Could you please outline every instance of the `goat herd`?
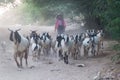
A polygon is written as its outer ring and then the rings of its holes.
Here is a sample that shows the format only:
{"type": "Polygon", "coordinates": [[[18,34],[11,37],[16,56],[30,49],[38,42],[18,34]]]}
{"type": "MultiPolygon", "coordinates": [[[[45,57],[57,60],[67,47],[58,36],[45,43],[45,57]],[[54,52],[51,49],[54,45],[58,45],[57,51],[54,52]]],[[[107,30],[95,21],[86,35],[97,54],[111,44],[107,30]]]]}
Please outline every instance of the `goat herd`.
{"type": "Polygon", "coordinates": [[[31,31],[31,32],[28,36],[24,36],[22,35],[18,32],[20,29],[14,31],[10,29],[7,29],[11,32],[10,35],[10,39],[14,44],[14,58],[16,63],[19,68],[22,68],[22,59],[25,58],[26,65],[28,64],[27,60],[28,58],[28,54],[31,49],[32,55],[32,59],[35,60],[35,61],[40,59],[41,53],[43,53],[43,55],[48,56],[51,54],[51,49],[55,56],[56,55],[58,59],[59,60],[63,60],[67,65],[69,62],[69,58],[77,59],[82,57],[86,57],[97,56],[100,51],[103,47],[103,30],[87,30],[83,33],[75,35],[63,34],[58,34],[56,37],[56,39],[53,39],[49,33],[45,32],[41,34],[39,34],[35,31],[31,31]],[[17,59],[19,56],[20,60],[20,64],[17,59]]]}

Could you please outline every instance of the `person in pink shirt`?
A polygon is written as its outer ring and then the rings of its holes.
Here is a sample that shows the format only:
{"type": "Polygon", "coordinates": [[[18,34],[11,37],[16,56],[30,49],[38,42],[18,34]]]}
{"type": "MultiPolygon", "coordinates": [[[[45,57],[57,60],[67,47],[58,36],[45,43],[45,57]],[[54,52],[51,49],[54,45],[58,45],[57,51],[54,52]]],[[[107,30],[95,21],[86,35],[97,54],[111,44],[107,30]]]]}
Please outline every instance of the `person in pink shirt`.
{"type": "Polygon", "coordinates": [[[66,25],[62,14],[59,14],[58,16],[57,14],[55,26],[55,32],[57,29],[57,34],[64,34],[65,32],[66,25]]]}

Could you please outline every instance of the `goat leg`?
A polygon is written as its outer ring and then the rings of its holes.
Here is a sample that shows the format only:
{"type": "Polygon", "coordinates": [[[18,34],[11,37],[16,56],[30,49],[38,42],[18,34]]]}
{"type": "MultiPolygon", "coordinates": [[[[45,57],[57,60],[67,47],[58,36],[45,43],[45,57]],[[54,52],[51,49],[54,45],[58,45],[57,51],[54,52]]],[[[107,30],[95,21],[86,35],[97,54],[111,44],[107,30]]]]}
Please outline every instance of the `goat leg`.
{"type": "Polygon", "coordinates": [[[52,48],[53,52],[56,53],[56,52],[55,48],[52,48]]]}
{"type": "Polygon", "coordinates": [[[39,49],[38,54],[38,58],[37,56],[38,60],[40,59],[40,55],[41,49],[39,49]]]}
{"type": "Polygon", "coordinates": [[[64,59],[63,58],[62,52],[63,51],[59,50],[59,59],[60,57],[59,61],[64,59]]]}
{"type": "Polygon", "coordinates": [[[97,46],[97,52],[96,52],[98,56],[99,50],[99,43],[97,46]]]}
{"type": "Polygon", "coordinates": [[[64,61],[67,65],[68,63],[68,56],[66,51],[64,54],[64,61]]]}
{"type": "Polygon", "coordinates": [[[93,46],[91,52],[93,55],[94,57],[95,55],[95,50],[93,46]]]}
{"type": "Polygon", "coordinates": [[[21,55],[20,58],[20,68],[22,68],[22,61],[23,55],[21,55]]]}
{"type": "Polygon", "coordinates": [[[30,50],[26,50],[25,52],[24,59],[25,57],[26,66],[28,66],[28,61],[27,63],[28,55],[28,51],[30,50]]]}
{"type": "Polygon", "coordinates": [[[77,60],[78,52],[76,52],[75,55],[75,60],[77,60]]]}
{"type": "Polygon", "coordinates": [[[102,49],[104,49],[103,45],[103,41],[101,41],[101,45],[102,49]]]}
{"type": "Polygon", "coordinates": [[[20,67],[20,66],[17,60],[17,53],[15,53],[14,56],[15,61],[18,67],[20,67]]]}
{"type": "Polygon", "coordinates": [[[84,48],[84,55],[85,57],[87,53],[86,48],[85,46],[84,48]]]}

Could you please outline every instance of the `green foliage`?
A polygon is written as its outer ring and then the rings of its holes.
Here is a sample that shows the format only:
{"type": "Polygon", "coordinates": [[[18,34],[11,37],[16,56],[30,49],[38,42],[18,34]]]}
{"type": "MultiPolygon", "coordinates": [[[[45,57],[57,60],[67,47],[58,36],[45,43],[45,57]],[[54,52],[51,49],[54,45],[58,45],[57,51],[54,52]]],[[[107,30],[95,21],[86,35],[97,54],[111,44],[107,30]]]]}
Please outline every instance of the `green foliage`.
{"type": "MultiPolygon", "coordinates": [[[[84,17],[91,18],[93,19],[89,19],[95,22],[97,25],[99,29],[99,27],[106,30],[106,32],[108,32],[112,38],[117,40],[120,41],[120,13],[119,15],[120,9],[120,1],[118,0],[92,0],[90,3],[92,4],[86,3],[88,2],[85,3],[86,7],[83,7],[88,11],[87,15],[88,13],[88,17],[86,16],[84,17]]],[[[88,21],[89,23],[89,20],[88,21]]]]}
{"type": "Polygon", "coordinates": [[[120,51],[120,44],[117,44],[113,46],[113,50],[120,51]]]}
{"type": "Polygon", "coordinates": [[[24,0],[23,3],[22,8],[23,14],[23,18],[25,21],[25,23],[33,23],[37,21],[38,21],[42,23],[47,23],[54,24],[54,22],[55,18],[58,13],[65,13],[65,16],[69,16],[72,15],[68,13],[71,13],[71,9],[69,9],[71,6],[71,4],[67,3],[62,4],[58,4],[55,0],[55,2],[53,2],[49,0],[44,0],[46,1],[42,0],[35,0],[37,1],[31,0],[24,0]]]}
{"type": "Polygon", "coordinates": [[[0,2],[5,3],[14,2],[16,0],[0,0],[0,2]]]}
{"type": "Polygon", "coordinates": [[[120,53],[117,53],[117,54],[111,57],[112,62],[118,63],[120,60],[120,53]]]}
{"type": "Polygon", "coordinates": [[[120,41],[120,18],[116,18],[112,20],[110,21],[112,22],[109,22],[107,27],[106,28],[109,32],[113,38],[119,41],[120,41]]]}
{"type": "Polygon", "coordinates": [[[115,62],[116,63],[120,61],[120,44],[117,44],[113,46],[113,50],[117,51],[118,53],[112,56],[111,58],[112,62],[115,62]]]}
{"type": "Polygon", "coordinates": [[[22,21],[24,21],[25,24],[37,22],[36,21],[42,20],[43,19],[39,16],[41,16],[41,11],[40,13],[41,10],[42,9],[35,6],[32,4],[25,3],[21,5],[23,6],[21,7],[19,7],[18,10],[22,10],[21,15],[22,13],[22,19],[21,17],[22,21]]]}

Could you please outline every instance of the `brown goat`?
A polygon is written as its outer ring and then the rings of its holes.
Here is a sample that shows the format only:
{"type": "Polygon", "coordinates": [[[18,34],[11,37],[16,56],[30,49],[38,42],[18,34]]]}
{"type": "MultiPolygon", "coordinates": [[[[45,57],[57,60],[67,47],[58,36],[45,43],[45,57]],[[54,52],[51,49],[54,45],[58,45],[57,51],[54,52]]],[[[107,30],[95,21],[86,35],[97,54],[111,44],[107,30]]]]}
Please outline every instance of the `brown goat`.
{"type": "Polygon", "coordinates": [[[14,45],[14,58],[16,63],[19,68],[22,68],[22,62],[23,56],[25,59],[26,65],[28,65],[27,59],[28,59],[29,43],[29,40],[28,42],[27,38],[24,37],[17,32],[21,29],[14,31],[9,29],[7,30],[11,31],[10,36],[10,40],[13,41],[14,45]],[[20,62],[20,64],[17,59],[19,56],[20,62]]]}

